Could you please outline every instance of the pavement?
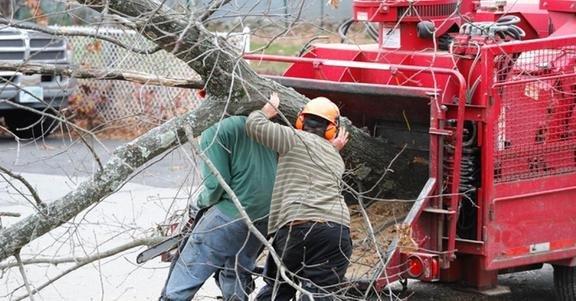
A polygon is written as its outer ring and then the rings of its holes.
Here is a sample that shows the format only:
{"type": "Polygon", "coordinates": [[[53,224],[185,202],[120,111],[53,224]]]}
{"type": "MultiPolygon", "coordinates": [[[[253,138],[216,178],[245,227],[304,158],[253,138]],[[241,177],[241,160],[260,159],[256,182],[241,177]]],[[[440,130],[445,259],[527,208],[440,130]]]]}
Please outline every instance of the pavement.
{"type": "MultiPolygon", "coordinates": [[[[77,140],[54,138],[48,138],[31,142],[17,143],[11,138],[0,137],[0,163],[4,167],[19,172],[60,175],[72,177],[81,176],[91,176],[97,169],[97,162],[89,148],[93,150],[103,164],[115,149],[126,142],[118,140],[88,140],[87,145],[77,140]]],[[[179,187],[183,184],[196,180],[198,176],[190,157],[191,149],[187,144],[167,154],[161,156],[156,160],[149,162],[130,182],[156,187],[169,188],[179,187]]]]}
{"type": "MultiPolygon", "coordinates": [[[[476,292],[472,292],[466,288],[453,284],[425,283],[417,281],[410,281],[408,285],[408,291],[402,295],[410,297],[406,300],[435,300],[458,301],[533,301],[554,300],[553,275],[553,269],[551,265],[544,265],[542,269],[530,271],[501,275],[498,277],[500,287],[509,289],[510,293],[497,296],[488,296],[480,294],[476,292]]],[[[395,284],[392,288],[400,289],[400,284],[395,284]]]]}
{"type": "MultiPolygon", "coordinates": [[[[46,257],[81,256],[117,246],[128,239],[148,235],[158,225],[165,222],[174,211],[184,207],[189,197],[197,191],[198,176],[188,147],[184,146],[174,150],[142,168],[120,191],[107,198],[98,206],[86,210],[75,219],[64,226],[42,237],[22,250],[22,257],[41,256],[46,257]]],[[[167,264],[156,260],[140,266],[134,263],[138,250],[132,250],[76,270],[40,292],[40,300],[156,300],[166,276],[167,264]],[[84,289],[87,283],[91,283],[91,289],[84,289]],[[82,290],[69,290],[80,286],[82,290]]],[[[53,201],[75,187],[93,173],[98,167],[88,147],[70,139],[50,138],[39,141],[19,144],[8,138],[0,138],[0,166],[22,175],[39,191],[41,197],[47,201],[53,201]]],[[[509,287],[511,294],[489,297],[466,291],[455,285],[424,283],[410,280],[407,291],[402,295],[411,300],[554,300],[552,267],[545,264],[544,269],[498,276],[500,285],[509,287]]],[[[4,178],[0,178],[0,211],[14,211],[26,216],[34,211],[16,190],[22,186],[12,187],[4,178]]],[[[14,292],[22,283],[20,273],[14,268],[0,276],[0,299],[10,300],[24,292],[22,288],[14,292]]],[[[67,265],[42,265],[38,267],[26,266],[33,283],[40,283],[61,272],[67,265]]],[[[117,140],[89,141],[102,162],[106,161],[114,149],[125,142],[117,140]]],[[[198,300],[213,299],[219,294],[217,289],[211,281],[202,291],[198,300]]],[[[4,217],[2,222],[5,227],[16,222],[18,218],[4,217]]],[[[384,293],[377,297],[373,296],[373,300],[394,300],[384,293]]],[[[396,284],[390,288],[397,294],[402,286],[396,284]]]]}

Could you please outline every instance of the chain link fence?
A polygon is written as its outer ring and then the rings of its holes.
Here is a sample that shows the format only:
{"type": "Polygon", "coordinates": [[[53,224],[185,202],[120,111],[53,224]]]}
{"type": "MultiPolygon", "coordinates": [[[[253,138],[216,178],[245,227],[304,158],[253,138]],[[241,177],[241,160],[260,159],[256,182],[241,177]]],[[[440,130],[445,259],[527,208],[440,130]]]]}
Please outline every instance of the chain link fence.
{"type": "MultiPolygon", "coordinates": [[[[77,89],[71,101],[71,105],[74,110],[87,118],[95,118],[99,123],[114,124],[125,124],[136,120],[139,127],[149,128],[159,124],[164,120],[185,112],[195,107],[198,101],[193,90],[188,89],[141,84],[117,80],[78,79],[77,89]]],[[[68,37],[68,42],[71,49],[74,64],[80,66],[108,70],[136,71],[160,77],[195,79],[199,79],[198,75],[182,61],[178,59],[172,54],[162,50],[152,54],[138,54],[112,43],[89,37],[81,36],[68,37]]],[[[155,45],[136,31],[129,31],[112,28],[96,27],[65,27],[65,29],[84,32],[88,34],[97,34],[111,37],[134,49],[153,49],[155,45]]],[[[239,49],[247,50],[249,46],[249,29],[245,28],[243,32],[238,33],[226,34],[230,43],[239,49]]]]}

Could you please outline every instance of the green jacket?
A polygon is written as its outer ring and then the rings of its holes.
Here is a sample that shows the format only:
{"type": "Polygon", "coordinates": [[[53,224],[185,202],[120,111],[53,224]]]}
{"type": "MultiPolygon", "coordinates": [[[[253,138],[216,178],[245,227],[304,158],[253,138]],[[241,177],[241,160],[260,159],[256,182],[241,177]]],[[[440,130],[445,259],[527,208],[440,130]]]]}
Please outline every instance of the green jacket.
{"type": "MultiPolygon", "coordinates": [[[[246,116],[233,116],[227,118],[207,129],[201,135],[200,147],[216,167],[224,179],[235,193],[249,216],[254,221],[268,215],[276,171],[277,161],[277,156],[275,152],[249,138],[246,134],[245,128],[246,116]]],[[[239,213],[228,195],[220,185],[207,166],[202,161],[201,168],[205,189],[200,195],[197,204],[199,208],[215,205],[225,214],[231,217],[238,217],[239,213]]]]}

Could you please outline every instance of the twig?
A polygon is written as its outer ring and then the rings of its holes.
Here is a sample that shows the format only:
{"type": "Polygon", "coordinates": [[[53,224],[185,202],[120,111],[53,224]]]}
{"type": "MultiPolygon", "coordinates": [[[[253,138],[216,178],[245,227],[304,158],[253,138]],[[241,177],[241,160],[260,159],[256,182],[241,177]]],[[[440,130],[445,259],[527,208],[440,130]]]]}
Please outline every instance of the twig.
{"type": "Polygon", "coordinates": [[[2,172],[14,179],[19,181],[20,182],[28,189],[36,203],[36,204],[40,210],[46,207],[46,205],[40,198],[36,191],[32,186],[25,178],[20,175],[13,173],[9,170],[6,168],[2,166],[0,166],[0,172],[2,172]]]}
{"type": "MultiPolygon", "coordinates": [[[[136,247],[144,245],[149,246],[162,241],[166,237],[158,236],[154,236],[154,237],[137,239],[130,242],[107,251],[98,253],[97,255],[93,255],[84,257],[76,257],[48,258],[31,258],[22,260],[22,265],[43,264],[50,264],[57,265],[67,263],[78,263],[87,261],[89,262],[111,256],[123,251],[136,247]]],[[[0,264],[0,270],[11,268],[15,267],[17,263],[15,262],[5,262],[0,264]]]]}
{"type": "Polygon", "coordinates": [[[391,168],[392,166],[395,162],[397,160],[407,147],[407,144],[404,144],[402,148],[393,158],[389,163],[383,173],[373,186],[368,190],[364,192],[361,194],[366,195],[376,188],[379,184],[385,177],[389,171],[393,171],[391,168]]]}
{"type": "MultiPolygon", "coordinates": [[[[33,294],[35,294],[69,273],[89,263],[109,257],[138,246],[154,244],[162,240],[161,237],[148,238],[138,239],[112,249],[102,252],[100,252],[96,255],[84,257],[71,257],[59,259],[32,259],[21,261],[19,265],[22,271],[24,264],[43,263],[55,264],[76,262],[77,264],[67,269],[53,278],[42,284],[33,290],[28,290],[28,294],[15,298],[14,301],[22,300],[28,297],[32,298],[33,294]]],[[[0,265],[0,269],[3,269],[13,267],[16,263],[11,263],[9,264],[4,264],[0,265]]]]}
{"type": "Polygon", "coordinates": [[[103,166],[101,161],[99,157],[93,147],[93,146],[88,143],[82,134],[79,133],[75,130],[79,135],[79,137],[82,142],[88,149],[91,153],[94,159],[98,165],[99,169],[99,171],[101,171],[103,170],[103,166]]]}
{"type": "MultiPolygon", "coordinates": [[[[383,256],[379,246],[377,238],[371,222],[367,212],[364,206],[364,202],[362,197],[359,193],[358,196],[359,207],[361,211],[365,224],[367,227],[368,232],[368,236],[374,243],[374,248],[375,250],[380,263],[385,264],[385,263],[387,259],[383,256]]],[[[372,288],[372,282],[371,282],[364,297],[368,297],[369,292],[372,288]]]]}
{"type": "Polygon", "coordinates": [[[30,298],[30,300],[34,301],[34,299],[32,293],[32,292],[29,281],[28,281],[26,273],[20,257],[20,253],[19,251],[14,254],[14,256],[18,264],[20,273],[21,273],[26,289],[30,298]]]}
{"type": "Polygon", "coordinates": [[[21,215],[20,213],[12,212],[0,212],[0,216],[15,217],[20,217],[21,215]]]}
{"type": "Polygon", "coordinates": [[[223,6],[230,2],[230,0],[217,0],[219,1],[214,1],[208,8],[199,18],[200,21],[203,22],[205,21],[211,16],[218,10],[223,6]]]}

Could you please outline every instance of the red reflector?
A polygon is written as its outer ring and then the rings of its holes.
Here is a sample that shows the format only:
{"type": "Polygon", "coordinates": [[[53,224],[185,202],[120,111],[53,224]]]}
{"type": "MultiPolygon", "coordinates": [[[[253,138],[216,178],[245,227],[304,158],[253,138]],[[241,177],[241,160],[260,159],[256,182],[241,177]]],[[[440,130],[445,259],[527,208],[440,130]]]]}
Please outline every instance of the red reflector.
{"type": "Polygon", "coordinates": [[[439,279],[440,275],[440,270],[439,263],[438,259],[434,258],[430,260],[432,261],[431,262],[430,265],[431,273],[430,277],[434,279],[439,279]]]}
{"type": "Polygon", "coordinates": [[[408,266],[408,274],[410,277],[417,278],[421,276],[423,274],[424,270],[423,262],[417,257],[413,256],[413,257],[408,258],[407,262],[408,266]]]}

